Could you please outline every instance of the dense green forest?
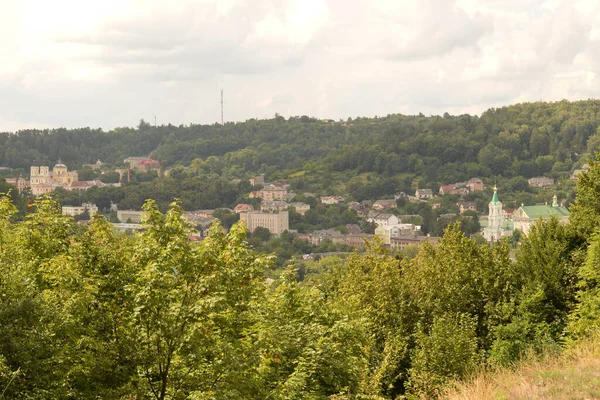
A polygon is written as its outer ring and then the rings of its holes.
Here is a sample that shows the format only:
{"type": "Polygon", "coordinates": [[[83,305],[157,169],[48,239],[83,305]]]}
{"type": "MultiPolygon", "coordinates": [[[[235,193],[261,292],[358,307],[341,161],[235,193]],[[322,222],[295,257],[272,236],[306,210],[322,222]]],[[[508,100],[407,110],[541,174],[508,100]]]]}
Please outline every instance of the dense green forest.
{"type": "Polygon", "coordinates": [[[264,277],[273,264],[272,256],[257,254],[247,243],[243,225],[234,225],[227,235],[217,224],[203,243],[191,243],[181,207],[174,202],[163,215],[151,199],[144,207],[148,213],[147,230],[133,236],[120,236],[101,218],[95,218],[88,228],[61,214],[59,204],[48,198],[36,199],[34,210],[22,221],[15,220],[17,209],[8,196],[0,196],[0,396],[5,398],[42,399],[338,399],[390,399],[434,397],[450,381],[463,378],[481,365],[508,365],[529,351],[542,352],[581,338],[600,328],[600,162],[592,162],[590,171],[580,176],[570,224],[562,226],[556,219],[534,226],[510,259],[508,244],[480,245],[465,236],[457,226],[450,226],[436,247],[425,244],[414,258],[392,257],[376,242],[369,244],[366,254],[355,254],[344,261],[330,257],[310,264],[301,278],[293,266],[275,281],[264,277]]]}
{"type": "MultiPolygon", "coordinates": [[[[108,132],[87,128],[78,129],[30,130],[0,134],[0,166],[27,171],[31,164],[53,165],[59,158],[72,170],[100,159],[108,164],[119,165],[129,156],[150,156],[160,161],[167,168],[184,166],[173,171],[173,177],[186,178],[211,176],[229,180],[264,173],[269,181],[288,180],[296,190],[330,194],[334,192],[351,194],[357,201],[414,189],[415,180],[420,187],[431,187],[435,190],[442,184],[468,180],[474,176],[499,182],[518,189],[523,187],[523,179],[535,176],[546,175],[560,180],[566,178],[575,167],[586,162],[586,157],[600,147],[600,99],[576,102],[528,103],[488,110],[479,117],[470,115],[416,116],[392,115],[376,118],[359,118],[336,122],[319,120],[305,116],[286,119],[280,116],[267,120],[251,120],[241,123],[181,126],[164,125],[155,127],[143,121],[135,128],[118,128],[108,132]]],[[[218,201],[230,202],[232,198],[225,196],[218,201]]]]}

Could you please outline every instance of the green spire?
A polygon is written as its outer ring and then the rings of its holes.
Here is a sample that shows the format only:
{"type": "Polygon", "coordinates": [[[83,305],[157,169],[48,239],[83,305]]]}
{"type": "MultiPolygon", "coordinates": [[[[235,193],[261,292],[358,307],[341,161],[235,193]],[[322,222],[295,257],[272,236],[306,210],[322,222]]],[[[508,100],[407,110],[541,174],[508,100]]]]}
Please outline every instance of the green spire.
{"type": "Polygon", "coordinates": [[[494,186],[494,195],[493,193],[492,203],[495,204],[499,203],[499,199],[497,193],[497,188],[495,184],[494,186]]]}

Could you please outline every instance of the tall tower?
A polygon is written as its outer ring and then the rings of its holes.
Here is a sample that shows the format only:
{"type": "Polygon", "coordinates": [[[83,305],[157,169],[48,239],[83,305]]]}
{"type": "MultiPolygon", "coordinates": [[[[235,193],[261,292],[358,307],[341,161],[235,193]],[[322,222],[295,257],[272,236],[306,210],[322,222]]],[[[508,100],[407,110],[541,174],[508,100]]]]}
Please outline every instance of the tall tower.
{"type": "Polygon", "coordinates": [[[501,224],[502,226],[503,216],[502,203],[500,202],[498,197],[496,184],[494,187],[494,193],[492,199],[489,204],[488,226],[484,230],[484,235],[485,239],[489,242],[494,242],[500,240],[502,233],[501,224]]]}
{"type": "Polygon", "coordinates": [[[221,91],[221,125],[224,125],[224,103],[223,88],[221,91]]]}

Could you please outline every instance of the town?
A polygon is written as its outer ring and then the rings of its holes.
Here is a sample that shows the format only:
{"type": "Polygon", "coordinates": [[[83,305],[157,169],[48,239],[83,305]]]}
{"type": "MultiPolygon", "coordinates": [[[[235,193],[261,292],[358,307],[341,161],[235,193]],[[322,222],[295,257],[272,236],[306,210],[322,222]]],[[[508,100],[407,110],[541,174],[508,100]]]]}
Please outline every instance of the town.
{"type": "MultiPolygon", "coordinates": [[[[242,220],[251,234],[263,232],[261,238],[278,238],[285,233],[316,247],[325,243],[336,245],[343,250],[364,249],[366,241],[378,238],[389,250],[396,251],[425,242],[435,244],[439,236],[422,230],[423,218],[420,214],[402,214],[400,204],[419,203],[434,210],[441,209],[444,201],[448,204],[448,199],[457,199],[454,212],[441,213],[437,219],[445,226],[453,222],[459,221],[470,227],[467,233],[489,243],[518,234],[526,235],[534,222],[554,217],[563,223],[568,222],[569,211],[552,191],[555,181],[546,177],[535,177],[528,180],[529,187],[546,190],[548,194],[548,201],[542,204],[520,205],[516,207],[505,207],[501,201],[502,191],[494,185],[492,194],[486,209],[476,202],[464,200],[471,194],[484,193],[486,186],[482,180],[475,177],[467,181],[441,185],[436,192],[429,188],[418,188],[412,193],[399,192],[391,198],[356,201],[343,195],[318,196],[307,192],[295,193],[286,182],[266,182],[263,174],[247,179],[252,190],[245,194],[247,202],[239,203],[232,209],[217,206],[213,209],[186,210],[184,216],[196,230],[190,238],[197,241],[203,240],[212,224],[221,216],[226,215],[231,221],[242,220]],[[311,216],[311,207],[342,207],[350,217],[347,222],[327,229],[295,229],[289,218],[311,216]]],[[[85,164],[80,171],[71,171],[59,159],[54,166],[31,166],[29,177],[6,178],[6,182],[14,186],[19,193],[28,193],[36,197],[63,190],[76,193],[94,188],[119,187],[130,180],[132,173],[153,173],[157,176],[170,174],[171,169],[163,169],[159,161],[145,157],[129,157],[123,160],[123,167],[107,168],[99,159],[95,163],[85,164]],[[95,173],[95,179],[83,180],[78,177],[89,174],[90,169],[95,173]]],[[[76,204],[62,204],[62,214],[74,217],[81,223],[88,223],[91,216],[100,213],[108,217],[116,229],[126,232],[143,230],[144,210],[120,209],[113,202],[108,209],[100,209],[96,204],[81,201],[76,204]]],[[[572,174],[571,180],[588,168],[587,164],[572,174]]],[[[304,259],[312,259],[314,254],[303,254],[304,259]]],[[[236,184],[241,180],[236,179],[231,183],[236,184]]]]}

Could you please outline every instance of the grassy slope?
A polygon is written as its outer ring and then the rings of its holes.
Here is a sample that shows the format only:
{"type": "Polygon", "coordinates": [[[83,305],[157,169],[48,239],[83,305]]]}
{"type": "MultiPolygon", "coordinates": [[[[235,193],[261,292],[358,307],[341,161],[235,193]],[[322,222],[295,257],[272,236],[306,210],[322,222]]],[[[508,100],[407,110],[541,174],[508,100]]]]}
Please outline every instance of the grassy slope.
{"type": "Polygon", "coordinates": [[[533,361],[524,362],[512,370],[503,369],[483,372],[467,383],[460,384],[454,389],[447,392],[442,398],[448,400],[503,399],[600,399],[600,335],[592,339],[586,340],[556,356],[550,356],[533,361]]]}

